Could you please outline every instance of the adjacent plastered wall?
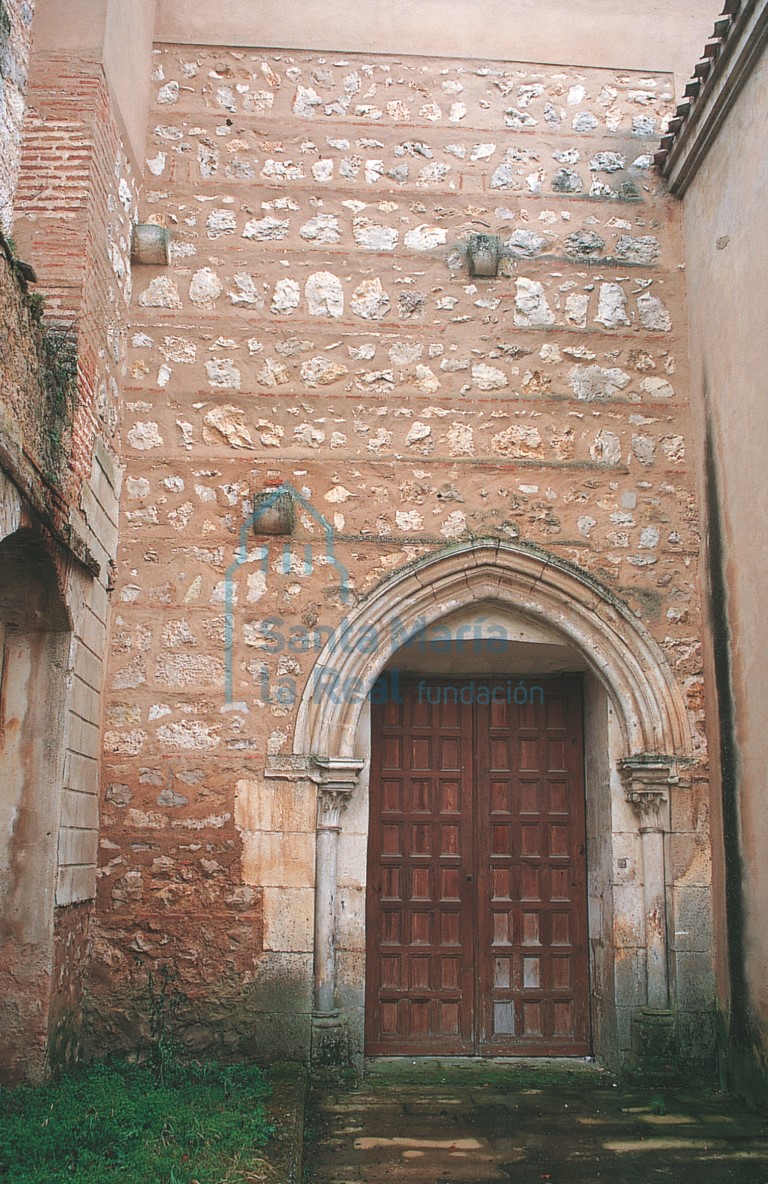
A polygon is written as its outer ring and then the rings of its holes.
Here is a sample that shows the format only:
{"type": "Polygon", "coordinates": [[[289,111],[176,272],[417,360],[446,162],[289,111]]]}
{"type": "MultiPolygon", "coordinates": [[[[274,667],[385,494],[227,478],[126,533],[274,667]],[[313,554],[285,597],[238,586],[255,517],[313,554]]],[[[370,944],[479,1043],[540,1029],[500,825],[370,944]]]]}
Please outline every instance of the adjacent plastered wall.
{"type": "MultiPolygon", "coordinates": [[[[765,333],[765,271],[762,253],[755,245],[764,242],[768,228],[763,200],[768,174],[762,136],[756,132],[768,106],[768,58],[764,52],[683,199],[690,308],[692,378],[701,462],[701,485],[708,502],[709,565],[712,572],[708,674],[714,702],[716,689],[725,739],[723,782],[724,816],[718,811],[719,870],[721,891],[730,893],[729,908],[719,907],[722,995],[727,997],[726,951],[730,943],[732,1008],[745,1014],[746,1025],[737,1036],[738,1054],[765,1066],[768,1049],[768,943],[764,921],[768,909],[766,783],[768,744],[764,722],[768,664],[765,623],[768,612],[766,520],[768,516],[768,485],[764,477],[768,440],[764,376],[768,367],[768,340],[765,333]]],[[[740,1087],[751,1089],[744,1065],[740,1087]]],[[[711,721],[713,739],[717,734],[715,716],[711,721]]]]}
{"type": "Polygon", "coordinates": [[[561,0],[519,0],[512,6],[502,0],[426,0],[420,3],[389,0],[367,7],[344,0],[330,4],[292,0],[282,4],[272,0],[255,8],[249,0],[231,0],[218,6],[214,22],[206,0],[159,0],[155,33],[155,41],[283,48],[292,46],[321,50],[504,58],[543,63],[673,72],[679,94],[721,5],[719,0],[673,0],[666,4],[643,0],[629,8],[619,0],[595,0],[588,4],[563,4],[561,0]]]}
{"type": "MultiPolygon", "coordinates": [[[[134,164],[142,160],[149,96],[150,59],[155,17],[155,0],[54,0],[42,0],[37,7],[34,26],[34,55],[63,54],[102,62],[108,82],[113,115],[119,122],[125,137],[126,148],[134,164]]],[[[183,12],[185,5],[180,5],[178,11],[183,12]]]]}

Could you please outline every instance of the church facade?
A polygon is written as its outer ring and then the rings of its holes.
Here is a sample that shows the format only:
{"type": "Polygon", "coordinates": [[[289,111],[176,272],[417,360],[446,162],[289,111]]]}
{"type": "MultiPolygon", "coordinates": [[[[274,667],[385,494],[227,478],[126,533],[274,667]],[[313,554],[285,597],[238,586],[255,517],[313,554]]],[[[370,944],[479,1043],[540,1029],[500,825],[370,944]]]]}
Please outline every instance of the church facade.
{"type": "MultiPolygon", "coordinates": [[[[728,804],[718,590],[700,396],[698,295],[685,280],[700,248],[672,169],[687,143],[678,104],[689,31],[681,15],[672,49],[654,56],[651,24],[632,48],[607,21],[604,46],[584,27],[543,33],[534,21],[492,45],[484,30],[400,39],[352,21],[344,36],[325,14],[300,42],[287,21],[255,29],[235,3],[214,32],[194,3],[181,25],[172,5],[100,6],[78,46],[56,3],[6,6],[31,57],[21,148],[5,288],[17,342],[31,342],[8,384],[4,516],[3,670],[7,1059],[16,1078],[82,1055],[142,1046],[148,974],[164,975],[179,1000],[179,1036],[193,1053],[361,1064],[364,1055],[593,1055],[616,1067],[646,1057],[707,1066],[730,1042],[734,890],[728,804]],[[51,391],[51,332],[75,346],[74,389],[39,422],[39,391],[51,391]],[[40,318],[18,259],[31,261],[48,302],[40,318]]],[[[720,29],[723,61],[740,32],[720,29]]],[[[748,1057],[760,1066],[753,1018],[748,1057]]]]}

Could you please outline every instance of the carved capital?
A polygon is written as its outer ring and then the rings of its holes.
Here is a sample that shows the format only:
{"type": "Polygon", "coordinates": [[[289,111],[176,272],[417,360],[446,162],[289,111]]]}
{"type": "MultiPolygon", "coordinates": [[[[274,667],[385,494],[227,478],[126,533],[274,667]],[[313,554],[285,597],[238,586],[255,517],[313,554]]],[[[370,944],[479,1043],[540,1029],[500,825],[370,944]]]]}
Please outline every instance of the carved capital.
{"type": "Polygon", "coordinates": [[[317,830],[335,830],[339,829],[341,812],[346,806],[358,783],[360,773],[365,762],[359,759],[345,758],[325,758],[313,757],[310,776],[318,788],[317,830]]]}
{"type": "Polygon", "coordinates": [[[319,789],[317,811],[317,831],[328,830],[337,831],[340,827],[340,814],[347,804],[350,796],[350,791],[321,787],[319,789]]]}
{"type": "Polygon", "coordinates": [[[641,830],[660,831],[666,829],[670,786],[677,784],[678,780],[675,761],[671,758],[647,754],[638,754],[618,762],[626,799],[634,808],[638,816],[641,830]]]}

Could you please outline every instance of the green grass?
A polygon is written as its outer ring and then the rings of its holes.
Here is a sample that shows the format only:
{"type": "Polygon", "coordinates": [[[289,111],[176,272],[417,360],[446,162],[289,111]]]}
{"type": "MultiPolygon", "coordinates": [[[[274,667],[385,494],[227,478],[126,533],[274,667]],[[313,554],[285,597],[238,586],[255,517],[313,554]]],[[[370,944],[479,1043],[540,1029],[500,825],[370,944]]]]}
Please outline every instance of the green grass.
{"type": "Polygon", "coordinates": [[[247,1184],[269,1178],[268,1166],[261,1152],[272,1130],[265,1113],[264,1100],[269,1092],[263,1073],[254,1066],[185,1065],[174,1063],[161,1086],[150,1067],[115,1062],[91,1067],[39,1088],[0,1089],[0,1179],[6,1184],[212,1184],[247,1184]]]}

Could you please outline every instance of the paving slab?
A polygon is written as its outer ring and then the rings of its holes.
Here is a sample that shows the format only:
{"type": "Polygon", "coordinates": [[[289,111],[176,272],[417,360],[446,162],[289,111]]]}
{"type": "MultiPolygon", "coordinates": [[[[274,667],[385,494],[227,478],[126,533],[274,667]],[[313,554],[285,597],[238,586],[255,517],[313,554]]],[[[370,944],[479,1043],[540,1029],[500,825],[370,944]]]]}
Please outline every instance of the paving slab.
{"type": "Polygon", "coordinates": [[[269,1075],[271,1094],[267,1102],[267,1108],[270,1119],[275,1125],[275,1131],[268,1150],[270,1169],[268,1184],[301,1184],[303,1172],[303,1149],[305,1122],[305,1104],[307,1089],[307,1074],[304,1066],[293,1063],[277,1064],[272,1067],[269,1075]]]}
{"type": "Polygon", "coordinates": [[[591,1184],[598,1179],[617,1184],[653,1184],[667,1180],[687,1184],[768,1184],[768,1119],[744,1110],[715,1089],[626,1085],[596,1065],[582,1061],[485,1061],[428,1058],[376,1060],[368,1065],[362,1082],[353,1087],[316,1087],[311,1094],[311,1133],[306,1154],[305,1184],[488,1184],[499,1181],[527,1184],[591,1184]]]}

